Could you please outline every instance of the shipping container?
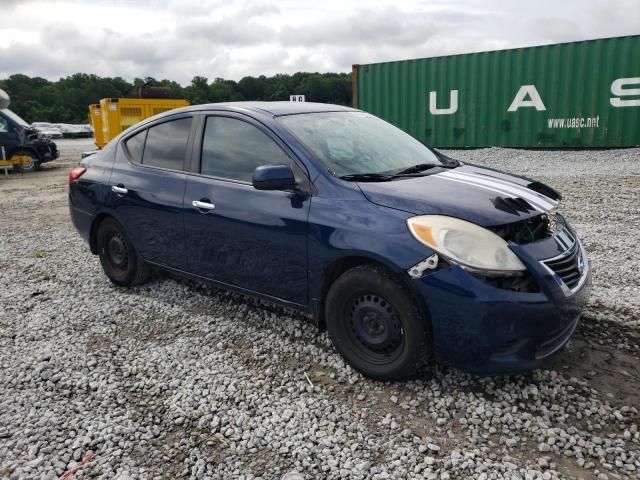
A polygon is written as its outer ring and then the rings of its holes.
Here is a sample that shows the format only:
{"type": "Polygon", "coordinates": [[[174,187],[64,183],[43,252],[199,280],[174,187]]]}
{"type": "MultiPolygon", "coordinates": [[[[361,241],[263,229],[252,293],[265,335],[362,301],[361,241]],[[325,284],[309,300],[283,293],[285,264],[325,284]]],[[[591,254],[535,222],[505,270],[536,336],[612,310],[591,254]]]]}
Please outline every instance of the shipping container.
{"type": "Polygon", "coordinates": [[[104,136],[102,124],[102,117],[101,113],[100,104],[91,104],[89,107],[89,122],[92,128],[96,146],[101,149],[106,143],[104,139],[104,136]]]}
{"type": "Polygon", "coordinates": [[[138,98],[102,98],[99,105],[89,105],[90,118],[95,119],[96,112],[100,112],[99,122],[91,121],[95,132],[95,142],[98,148],[102,148],[113,138],[128,128],[142,120],[155,115],[177,108],[188,106],[190,102],[180,99],[160,99],[138,98]],[[101,136],[98,132],[98,123],[101,123],[101,136]]]}
{"type": "Polygon", "coordinates": [[[522,48],[353,66],[353,98],[354,106],[378,116],[396,125],[423,142],[434,146],[458,148],[499,146],[522,148],[598,148],[640,146],[640,35],[522,48]]]}

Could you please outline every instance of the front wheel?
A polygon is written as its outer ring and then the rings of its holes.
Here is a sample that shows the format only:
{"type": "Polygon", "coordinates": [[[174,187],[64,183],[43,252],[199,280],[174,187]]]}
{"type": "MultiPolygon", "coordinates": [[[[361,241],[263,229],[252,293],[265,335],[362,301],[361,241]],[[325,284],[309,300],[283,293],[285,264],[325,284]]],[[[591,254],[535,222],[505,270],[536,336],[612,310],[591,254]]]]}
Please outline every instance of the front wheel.
{"type": "Polygon", "coordinates": [[[132,244],[126,237],[120,225],[113,218],[105,218],[98,227],[97,240],[98,252],[101,264],[105,273],[113,283],[122,286],[131,286],[143,283],[148,279],[150,271],[149,266],[140,258],[132,244]]]}
{"type": "Polygon", "coordinates": [[[25,151],[21,151],[14,154],[14,158],[16,156],[24,157],[28,157],[28,160],[26,160],[17,167],[17,170],[23,172],[32,172],[40,169],[40,162],[36,155],[31,152],[25,151]]]}
{"type": "Polygon", "coordinates": [[[393,274],[380,267],[366,265],[351,269],[339,277],[330,288],[325,307],[327,328],[331,339],[335,347],[354,368],[369,377],[381,380],[400,380],[412,377],[430,356],[432,347],[430,329],[427,319],[407,290],[393,274]]]}

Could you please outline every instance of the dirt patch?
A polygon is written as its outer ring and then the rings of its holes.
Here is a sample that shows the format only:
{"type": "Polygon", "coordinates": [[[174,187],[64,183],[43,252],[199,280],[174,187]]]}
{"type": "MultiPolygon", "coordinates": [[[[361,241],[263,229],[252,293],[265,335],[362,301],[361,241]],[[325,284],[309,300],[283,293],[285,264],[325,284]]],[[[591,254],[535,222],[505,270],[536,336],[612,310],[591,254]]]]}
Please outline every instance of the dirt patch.
{"type": "Polygon", "coordinates": [[[612,401],[619,402],[640,409],[640,396],[637,389],[640,384],[640,359],[616,348],[607,346],[602,346],[588,337],[578,336],[571,340],[571,344],[561,352],[549,360],[547,367],[561,371],[568,375],[588,381],[590,385],[612,401]]]}

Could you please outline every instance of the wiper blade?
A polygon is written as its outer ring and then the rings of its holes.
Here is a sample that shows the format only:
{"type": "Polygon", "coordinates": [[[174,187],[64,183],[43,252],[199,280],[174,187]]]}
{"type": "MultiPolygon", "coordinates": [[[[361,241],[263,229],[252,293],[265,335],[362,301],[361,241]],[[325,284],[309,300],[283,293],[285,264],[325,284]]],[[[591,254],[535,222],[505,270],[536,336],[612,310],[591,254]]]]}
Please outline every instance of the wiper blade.
{"type": "Polygon", "coordinates": [[[395,171],[393,175],[395,176],[408,174],[419,173],[433,168],[443,166],[436,164],[429,164],[423,163],[421,164],[414,165],[396,172],[395,171]]]}
{"type": "Polygon", "coordinates": [[[380,181],[388,181],[393,179],[395,175],[390,175],[375,173],[362,173],[360,174],[351,174],[340,176],[341,179],[351,181],[373,181],[371,182],[380,181]]]}
{"type": "Polygon", "coordinates": [[[447,168],[451,168],[450,166],[443,164],[432,164],[422,163],[405,168],[398,171],[389,171],[385,173],[371,173],[351,174],[340,176],[340,179],[358,181],[389,181],[402,177],[419,176],[417,174],[430,169],[440,167],[447,168]]]}

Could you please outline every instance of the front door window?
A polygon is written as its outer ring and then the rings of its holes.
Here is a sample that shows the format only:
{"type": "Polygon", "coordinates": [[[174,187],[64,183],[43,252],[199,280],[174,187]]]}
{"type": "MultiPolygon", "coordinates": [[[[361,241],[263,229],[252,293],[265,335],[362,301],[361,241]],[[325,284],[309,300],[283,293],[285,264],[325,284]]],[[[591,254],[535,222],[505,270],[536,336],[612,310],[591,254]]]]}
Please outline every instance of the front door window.
{"type": "Polygon", "coordinates": [[[234,118],[224,117],[208,117],[206,124],[202,149],[201,173],[205,175],[245,182],[251,182],[254,171],[258,166],[267,165],[291,165],[291,160],[277,144],[258,128],[246,122],[234,118]]]}

